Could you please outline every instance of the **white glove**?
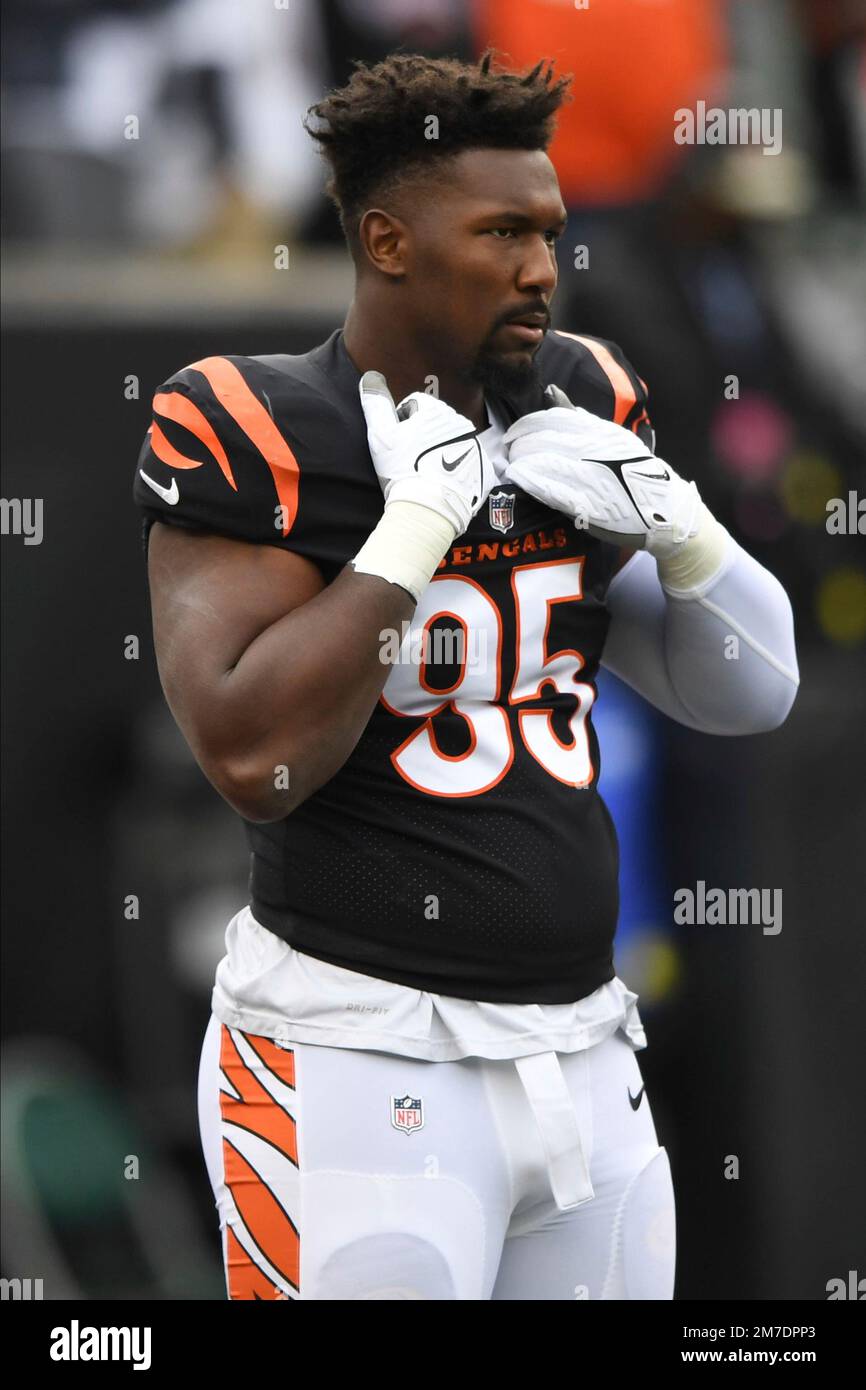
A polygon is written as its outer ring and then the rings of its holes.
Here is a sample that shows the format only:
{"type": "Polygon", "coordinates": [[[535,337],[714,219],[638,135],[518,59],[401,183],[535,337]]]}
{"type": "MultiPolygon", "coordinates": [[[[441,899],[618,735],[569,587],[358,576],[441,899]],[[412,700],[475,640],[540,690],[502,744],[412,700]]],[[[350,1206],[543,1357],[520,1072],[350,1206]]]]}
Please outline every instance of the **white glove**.
{"type": "Polygon", "coordinates": [[[471,421],[430,393],[412,392],[396,408],[383,374],[373,371],[364,372],[359,384],[361,402],[367,424],[369,450],[386,502],[412,502],[433,510],[453,525],[455,536],[462,535],[496,483],[495,471],[471,421]]]}
{"type": "Polygon", "coordinates": [[[573,405],[565,393],[552,384],[544,392],[552,407],[523,416],[510,427],[503,439],[510,460],[504,478],[541,502],[572,517],[576,526],[610,543],[648,551],[660,560],[674,555],[697,533],[705,512],[695,482],[686,482],[666,463],[650,452],[633,432],[573,405]]]}

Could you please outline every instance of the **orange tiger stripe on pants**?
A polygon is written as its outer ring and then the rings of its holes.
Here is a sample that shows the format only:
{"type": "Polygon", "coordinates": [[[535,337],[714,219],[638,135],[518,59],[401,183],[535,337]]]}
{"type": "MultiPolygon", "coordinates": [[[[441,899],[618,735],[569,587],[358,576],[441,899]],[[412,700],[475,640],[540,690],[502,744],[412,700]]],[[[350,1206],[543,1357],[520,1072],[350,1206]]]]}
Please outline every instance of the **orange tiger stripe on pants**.
{"type": "MultiPolygon", "coordinates": [[[[224,1134],[222,1142],[225,1179],[241,1221],[265,1259],[296,1291],[300,1287],[300,1233],[261,1174],[224,1134]]],[[[240,1099],[220,1091],[220,1108],[223,1121],[257,1136],[298,1167],[296,1122],[264,1086],[241,1055],[228,1027],[221,1025],[220,1067],[240,1099]]],[[[272,1299],[281,1297],[270,1276],[262,1270],[229,1226],[227,1230],[226,1264],[229,1299],[272,1299]]],[[[268,1038],[241,1035],[267,1068],[287,1087],[295,1089],[294,1053],[279,1048],[268,1038]]]]}

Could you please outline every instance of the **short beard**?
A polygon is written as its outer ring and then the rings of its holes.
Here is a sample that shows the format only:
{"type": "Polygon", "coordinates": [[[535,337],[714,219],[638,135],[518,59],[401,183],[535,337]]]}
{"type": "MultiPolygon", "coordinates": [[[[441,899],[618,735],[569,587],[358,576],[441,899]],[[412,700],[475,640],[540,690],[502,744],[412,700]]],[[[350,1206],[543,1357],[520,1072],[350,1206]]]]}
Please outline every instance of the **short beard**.
{"type": "Polygon", "coordinates": [[[486,392],[496,395],[522,394],[533,389],[540,389],[541,383],[540,373],[536,361],[537,353],[527,362],[512,362],[504,360],[501,355],[492,353],[484,344],[477,354],[469,373],[470,379],[481,385],[486,392]]]}

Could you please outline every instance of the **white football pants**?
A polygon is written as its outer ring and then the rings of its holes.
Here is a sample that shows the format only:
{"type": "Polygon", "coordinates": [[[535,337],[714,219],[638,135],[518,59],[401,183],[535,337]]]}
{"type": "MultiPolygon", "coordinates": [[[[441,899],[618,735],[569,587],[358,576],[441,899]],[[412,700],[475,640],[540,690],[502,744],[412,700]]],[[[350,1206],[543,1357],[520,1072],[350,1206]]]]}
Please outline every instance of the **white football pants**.
{"type": "Polygon", "coordinates": [[[388,1053],[275,1041],[227,1027],[212,1015],[205,1037],[199,1075],[199,1120],[204,1154],[219,1217],[229,1299],[670,1300],[673,1296],[675,1253],[674,1197],[667,1151],[660,1147],[635,1052],[619,1032],[586,1051],[502,1060],[421,1061],[388,1053]]]}

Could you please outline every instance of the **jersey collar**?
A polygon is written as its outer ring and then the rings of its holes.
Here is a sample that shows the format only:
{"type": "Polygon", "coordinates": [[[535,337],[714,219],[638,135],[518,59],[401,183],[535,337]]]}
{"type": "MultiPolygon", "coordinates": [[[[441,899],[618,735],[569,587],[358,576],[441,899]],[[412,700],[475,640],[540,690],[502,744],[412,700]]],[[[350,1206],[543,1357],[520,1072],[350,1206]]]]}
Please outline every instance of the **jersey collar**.
{"type": "MultiPolygon", "coordinates": [[[[318,347],[311,352],[310,357],[328,376],[335,377],[338,385],[357,393],[360,375],[345,346],[342,328],[338,328],[318,347]]],[[[505,417],[509,425],[525,414],[544,408],[543,388],[542,384],[534,384],[522,391],[502,393],[485,392],[486,399],[500,415],[505,417]]]]}

